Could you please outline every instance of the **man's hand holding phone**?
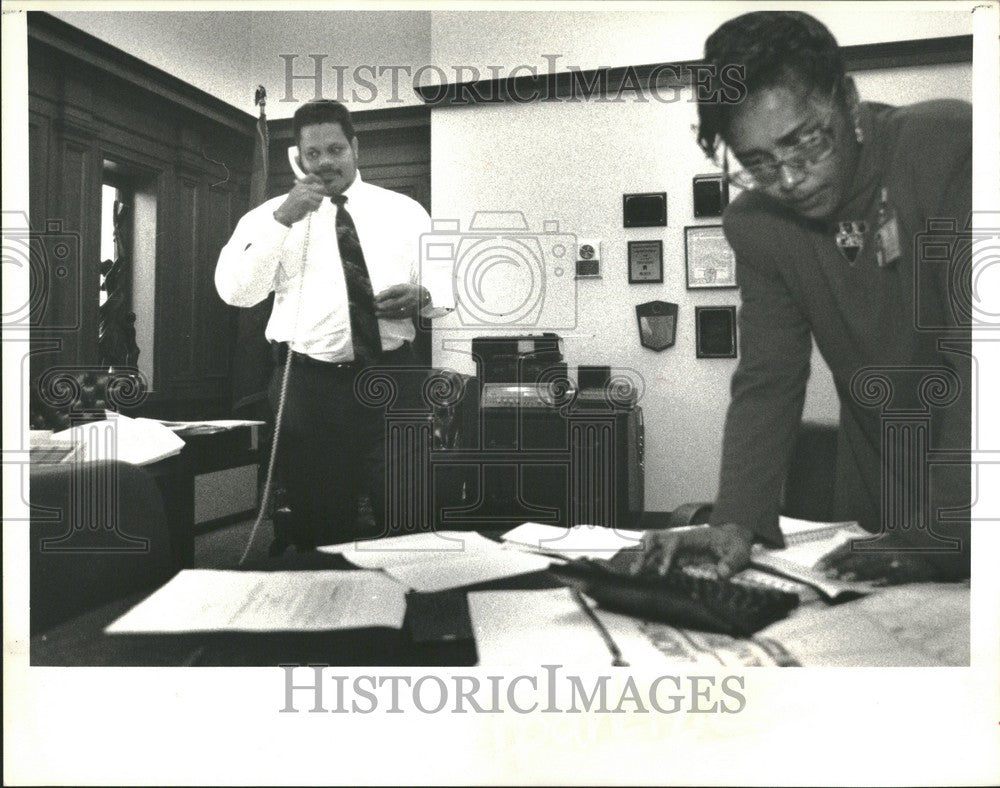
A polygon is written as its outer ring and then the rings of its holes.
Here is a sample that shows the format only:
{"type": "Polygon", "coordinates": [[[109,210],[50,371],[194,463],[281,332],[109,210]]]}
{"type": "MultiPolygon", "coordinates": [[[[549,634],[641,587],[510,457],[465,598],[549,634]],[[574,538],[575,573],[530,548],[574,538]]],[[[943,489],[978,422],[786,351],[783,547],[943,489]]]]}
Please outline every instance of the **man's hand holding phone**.
{"type": "Polygon", "coordinates": [[[309,174],[295,183],[282,204],[274,213],[275,220],[289,227],[302,219],[319,208],[325,196],[324,184],[322,179],[317,175],[309,174]]]}

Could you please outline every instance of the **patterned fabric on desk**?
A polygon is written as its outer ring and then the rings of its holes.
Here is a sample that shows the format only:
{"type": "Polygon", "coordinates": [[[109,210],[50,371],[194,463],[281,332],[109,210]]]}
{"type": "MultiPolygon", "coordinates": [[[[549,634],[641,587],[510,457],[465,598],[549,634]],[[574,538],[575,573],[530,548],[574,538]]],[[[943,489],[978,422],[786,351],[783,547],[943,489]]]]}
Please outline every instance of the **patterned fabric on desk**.
{"type": "Polygon", "coordinates": [[[739,667],[768,666],[793,667],[801,665],[789,651],[776,639],[756,636],[749,639],[742,639],[723,634],[681,629],[655,622],[638,622],[638,627],[669,662],[688,663],[711,666],[739,667]]]}

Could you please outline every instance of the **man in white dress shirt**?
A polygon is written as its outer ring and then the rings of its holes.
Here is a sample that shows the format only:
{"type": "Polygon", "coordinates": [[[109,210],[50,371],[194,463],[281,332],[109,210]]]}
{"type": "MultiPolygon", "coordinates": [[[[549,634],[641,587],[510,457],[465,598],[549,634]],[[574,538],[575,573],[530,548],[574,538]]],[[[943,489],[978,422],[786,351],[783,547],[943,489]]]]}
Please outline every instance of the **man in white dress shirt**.
{"type": "Polygon", "coordinates": [[[390,369],[412,364],[410,346],[415,336],[413,317],[418,313],[431,317],[447,312],[453,304],[449,279],[420,282],[420,240],[431,228],[429,214],[412,198],[364,182],[357,170],[358,144],[348,110],[336,101],[312,101],[298,108],[293,120],[303,174],[288,194],[269,200],[243,217],[220,255],[214,281],[224,302],[243,308],[260,303],[274,290],[274,307],[264,335],[273,343],[278,362],[268,395],[276,413],[287,353],[293,353],[279,440],[279,455],[294,517],[290,539],[299,549],[379,535],[385,528],[385,435],[383,412],[359,401],[354,392],[356,375],[374,366],[390,369]],[[359,531],[354,522],[358,497],[371,496],[376,528],[359,531]]]}

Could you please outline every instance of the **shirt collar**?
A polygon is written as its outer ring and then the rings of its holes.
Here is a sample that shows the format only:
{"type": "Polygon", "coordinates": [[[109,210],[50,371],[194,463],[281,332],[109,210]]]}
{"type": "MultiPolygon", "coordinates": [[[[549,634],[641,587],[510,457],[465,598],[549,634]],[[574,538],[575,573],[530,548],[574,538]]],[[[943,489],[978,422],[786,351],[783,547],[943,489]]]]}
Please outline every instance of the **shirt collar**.
{"type": "Polygon", "coordinates": [[[364,182],[361,175],[360,170],[356,170],[356,174],[354,179],[348,188],[342,193],[347,199],[348,205],[362,192],[364,191],[364,182]]]}

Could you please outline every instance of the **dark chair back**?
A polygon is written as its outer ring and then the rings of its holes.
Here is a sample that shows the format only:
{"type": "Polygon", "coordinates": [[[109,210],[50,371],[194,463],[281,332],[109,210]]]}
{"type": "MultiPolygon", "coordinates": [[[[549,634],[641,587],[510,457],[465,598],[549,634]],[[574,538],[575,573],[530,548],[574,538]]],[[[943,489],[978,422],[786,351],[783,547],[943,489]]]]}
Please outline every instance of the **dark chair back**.
{"type": "Polygon", "coordinates": [[[55,367],[42,373],[31,385],[29,411],[31,429],[61,431],[83,421],[104,419],[106,411],[128,411],[141,405],[148,393],[148,387],[142,374],[136,368],[122,368],[111,371],[103,371],[90,367],[55,367]]]}
{"type": "Polygon", "coordinates": [[[837,425],[806,421],[800,426],[785,483],[782,515],[814,521],[836,521],[835,493],[836,485],[838,433],[837,425]]]}
{"type": "Polygon", "coordinates": [[[145,589],[151,590],[163,584],[176,572],[161,496],[154,480],[142,468],[121,462],[88,462],[84,463],[38,464],[31,467],[30,584],[30,615],[32,635],[93,608],[145,589]]]}

